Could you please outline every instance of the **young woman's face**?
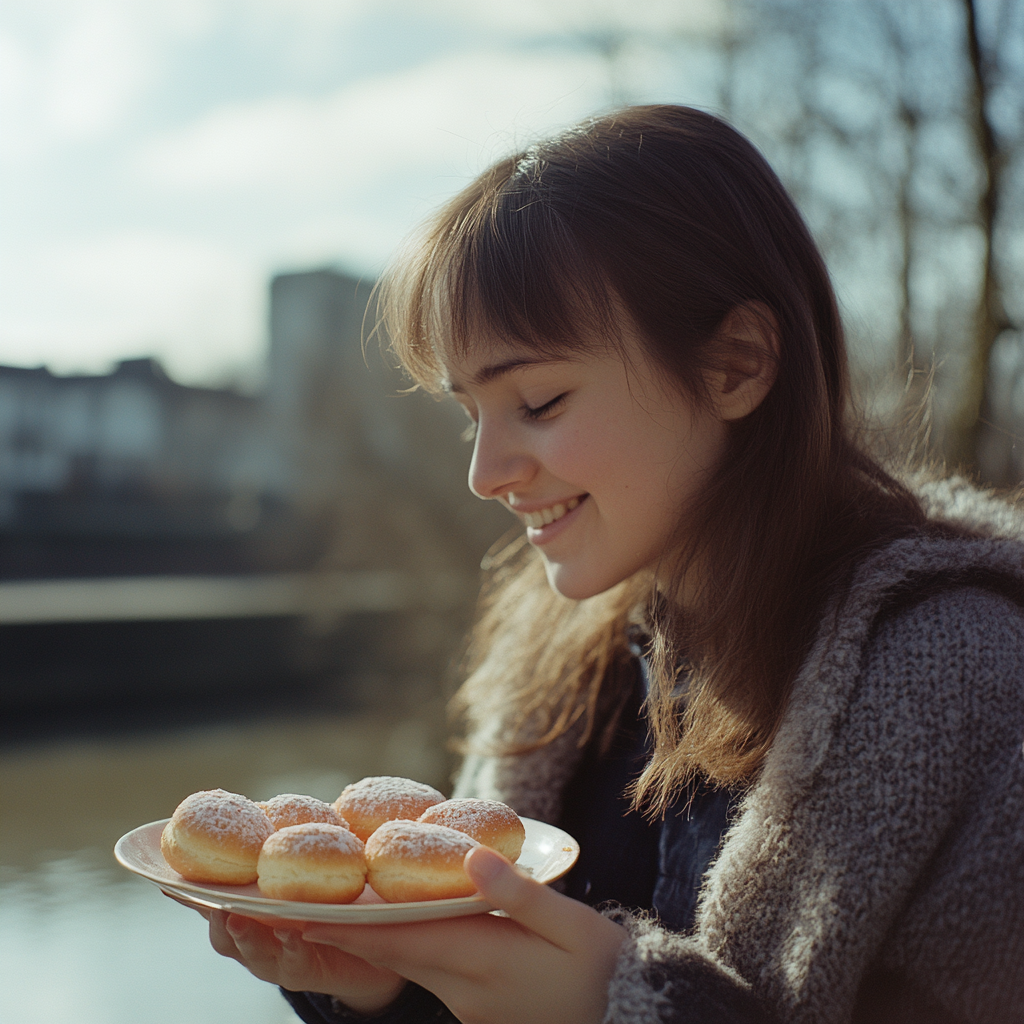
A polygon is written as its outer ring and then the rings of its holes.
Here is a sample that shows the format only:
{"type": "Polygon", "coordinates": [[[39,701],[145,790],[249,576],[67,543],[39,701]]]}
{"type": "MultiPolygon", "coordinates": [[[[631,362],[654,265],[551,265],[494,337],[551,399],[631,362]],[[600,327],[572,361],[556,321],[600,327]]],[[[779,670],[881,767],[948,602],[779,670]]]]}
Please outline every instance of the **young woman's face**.
{"type": "Polygon", "coordinates": [[[654,568],[665,551],[690,498],[697,493],[723,453],[727,425],[668,388],[634,339],[628,346],[626,357],[611,349],[596,355],[574,355],[552,361],[523,348],[501,344],[481,345],[468,357],[446,361],[449,388],[476,425],[469,486],[481,498],[499,500],[525,523],[528,539],[543,555],[550,585],[567,598],[582,599],[599,594],[641,570],[654,568]]]}

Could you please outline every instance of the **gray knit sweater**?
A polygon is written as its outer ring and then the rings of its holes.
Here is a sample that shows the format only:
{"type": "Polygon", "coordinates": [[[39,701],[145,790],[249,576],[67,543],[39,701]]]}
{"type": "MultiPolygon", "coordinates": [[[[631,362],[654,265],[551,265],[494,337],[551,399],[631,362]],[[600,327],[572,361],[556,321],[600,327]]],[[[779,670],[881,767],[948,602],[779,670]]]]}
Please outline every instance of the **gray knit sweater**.
{"type": "MultiPolygon", "coordinates": [[[[850,591],[830,609],[795,684],[786,714],[761,775],[746,795],[704,880],[696,926],[690,934],[671,933],[654,921],[618,914],[630,933],[611,981],[606,1022],[624,1024],[667,1021],[718,1024],[769,1019],[820,1024],[859,1022],[1024,1022],[1024,548],[1024,523],[1011,509],[956,480],[919,491],[930,516],[986,534],[978,540],[923,538],[898,541],[862,563],[850,591]]],[[[557,822],[562,792],[582,756],[573,733],[522,757],[466,759],[455,792],[504,799],[525,815],[557,822]]],[[[481,727],[489,735],[514,733],[514,708],[504,708],[481,727]]]]}

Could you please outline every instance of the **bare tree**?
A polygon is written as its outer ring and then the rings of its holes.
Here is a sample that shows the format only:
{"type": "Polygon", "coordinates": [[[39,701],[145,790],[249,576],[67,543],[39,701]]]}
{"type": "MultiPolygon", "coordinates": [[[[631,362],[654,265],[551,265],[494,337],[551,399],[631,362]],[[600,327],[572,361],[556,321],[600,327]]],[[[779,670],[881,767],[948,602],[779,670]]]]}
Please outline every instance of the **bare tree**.
{"type": "Polygon", "coordinates": [[[872,6],[890,48],[896,57],[893,79],[891,108],[895,123],[899,128],[903,144],[903,158],[894,175],[894,195],[897,218],[899,301],[896,364],[913,372],[916,354],[913,286],[917,222],[921,214],[914,201],[914,188],[919,169],[921,125],[926,116],[920,98],[910,84],[911,54],[916,42],[907,31],[907,8],[896,9],[887,0],[874,0],[872,6]]]}
{"type": "MultiPolygon", "coordinates": [[[[755,82],[732,90],[749,98],[738,118],[746,127],[768,122],[774,137],[763,140],[804,209],[845,289],[871,290],[854,323],[854,335],[886,341],[891,355],[884,365],[912,370],[932,362],[942,448],[950,463],[976,472],[986,432],[1005,436],[1015,421],[1011,404],[1021,392],[1000,380],[998,395],[991,391],[993,345],[1023,319],[1019,301],[1014,309],[1009,279],[1024,285],[1024,271],[1011,237],[1020,220],[1019,207],[1009,197],[1021,191],[1024,122],[1024,0],[874,0],[853,4],[832,0],[760,0],[746,4],[759,29],[749,35],[750,51],[735,66],[755,82]],[[770,86],[758,57],[765,51],[786,55],[788,68],[776,59],[770,86]],[[840,176],[849,187],[833,187],[840,176]]],[[[864,377],[879,392],[883,367],[871,372],[864,358],[879,347],[863,340],[855,347],[864,377]]],[[[992,479],[1007,476],[990,457],[985,468],[992,479]]],[[[1003,355],[1001,366],[1018,363],[1003,355]]]]}
{"type": "Polygon", "coordinates": [[[970,345],[967,354],[963,389],[948,431],[948,454],[952,462],[970,469],[978,468],[980,443],[985,426],[991,426],[994,409],[988,384],[992,346],[1001,333],[1015,327],[1007,312],[1001,263],[996,250],[1000,218],[1006,197],[1006,177],[1012,149],[1020,147],[1022,131],[1001,133],[993,119],[993,98],[1009,73],[1001,44],[1015,28],[1020,30],[1020,3],[1010,0],[999,2],[990,30],[991,35],[986,39],[980,20],[980,0],[960,0],[963,16],[963,34],[970,75],[964,112],[972,128],[981,180],[977,196],[975,218],[982,234],[981,280],[970,345]]]}
{"type": "MultiPolygon", "coordinates": [[[[639,8],[628,0],[554,0],[549,10],[563,40],[586,47],[603,59],[611,104],[635,101],[643,95],[644,63],[667,54],[680,61],[713,54],[719,77],[703,97],[761,144],[801,205],[828,258],[849,313],[855,367],[876,412],[883,414],[902,397],[902,381],[934,381],[935,436],[949,463],[977,472],[994,436],[1009,437],[1017,420],[1011,406],[1024,387],[991,386],[993,353],[1005,351],[1007,332],[1024,321],[1024,268],[1011,235],[1022,224],[1016,197],[1024,191],[1024,0],[709,0],[693,6],[658,0],[639,8]]],[[[988,478],[1006,483],[1011,462],[1004,456],[984,459],[988,478]]],[[[1024,365],[1024,347],[1019,361],[1000,355],[1000,367],[1024,365]]]]}

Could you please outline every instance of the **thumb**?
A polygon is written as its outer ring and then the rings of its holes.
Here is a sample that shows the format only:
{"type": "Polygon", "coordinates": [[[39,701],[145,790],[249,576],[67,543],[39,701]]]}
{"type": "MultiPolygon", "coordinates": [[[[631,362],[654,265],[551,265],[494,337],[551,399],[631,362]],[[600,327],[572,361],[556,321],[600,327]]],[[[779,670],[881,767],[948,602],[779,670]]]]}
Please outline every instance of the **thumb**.
{"type": "Polygon", "coordinates": [[[605,920],[583,904],[562,895],[536,881],[510,863],[505,857],[488,847],[478,846],[467,852],[464,864],[465,871],[480,893],[493,907],[503,910],[509,917],[558,947],[570,951],[585,943],[587,929],[593,927],[593,918],[605,920]]]}

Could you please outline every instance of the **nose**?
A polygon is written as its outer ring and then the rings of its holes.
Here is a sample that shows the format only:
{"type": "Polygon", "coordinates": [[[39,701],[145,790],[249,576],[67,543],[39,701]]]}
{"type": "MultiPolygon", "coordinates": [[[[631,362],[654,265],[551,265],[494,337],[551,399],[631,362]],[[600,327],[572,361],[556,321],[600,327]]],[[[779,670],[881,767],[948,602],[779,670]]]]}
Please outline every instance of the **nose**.
{"type": "Polygon", "coordinates": [[[483,499],[498,498],[523,487],[536,472],[536,464],[531,456],[500,423],[488,423],[482,416],[477,425],[472,458],[469,471],[469,487],[474,494],[483,499]]]}

